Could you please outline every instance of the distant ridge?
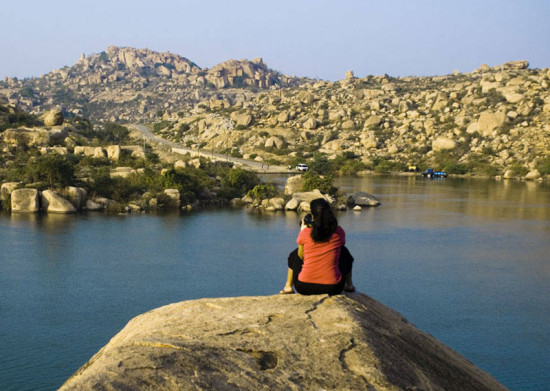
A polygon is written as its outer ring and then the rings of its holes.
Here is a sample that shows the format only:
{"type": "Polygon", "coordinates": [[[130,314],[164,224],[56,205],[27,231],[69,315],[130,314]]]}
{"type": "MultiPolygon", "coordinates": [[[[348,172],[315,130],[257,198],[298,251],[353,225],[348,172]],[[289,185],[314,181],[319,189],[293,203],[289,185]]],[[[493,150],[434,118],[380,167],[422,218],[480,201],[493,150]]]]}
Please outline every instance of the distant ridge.
{"type": "Polygon", "coordinates": [[[150,114],[174,106],[181,110],[192,108],[193,104],[218,93],[222,95],[231,95],[235,92],[219,91],[235,88],[240,89],[257,90],[300,85],[303,79],[285,76],[271,69],[259,58],[252,60],[229,60],[210,68],[202,68],[192,61],[179,55],[168,52],[158,52],[147,49],[110,46],[105,51],[87,56],[83,53],[76,64],[52,71],[40,77],[21,80],[14,78],[6,78],[0,84],[0,96],[5,95],[10,104],[18,106],[27,111],[36,114],[57,106],[64,106],[71,114],[87,116],[96,121],[109,119],[131,121],[142,118],[146,111],[150,114]]]}

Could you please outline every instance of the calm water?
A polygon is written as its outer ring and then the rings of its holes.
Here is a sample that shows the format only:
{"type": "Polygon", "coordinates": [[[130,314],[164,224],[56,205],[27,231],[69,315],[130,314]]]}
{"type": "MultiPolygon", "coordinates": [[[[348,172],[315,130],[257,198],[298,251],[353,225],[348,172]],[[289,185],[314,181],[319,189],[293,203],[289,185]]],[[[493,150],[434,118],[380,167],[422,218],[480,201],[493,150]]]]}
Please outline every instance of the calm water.
{"type": "MultiPolygon", "coordinates": [[[[138,215],[117,217],[94,214],[71,216],[0,216],[0,390],[54,390],[95,353],[134,316],[154,308],[177,301],[209,297],[274,294],[282,288],[286,274],[286,255],[294,246],[298,228],[298,217],[295,213],[261,215],[243,211],[225,210],[166,216],[138,215]]],[[[422,180],[418,178],[376,178],[340,180],[340,188],[348,190],[366,190],[378,196],[384,205],[360,213],[349,211],[337,215],[347,233],[348,245],[355,257],[354,280],[359,289],[400,312],[419,328],[430,333],[465,356],[513,390],[550,390],[550,186],[536,183],[451,180],[422,180]]]]}

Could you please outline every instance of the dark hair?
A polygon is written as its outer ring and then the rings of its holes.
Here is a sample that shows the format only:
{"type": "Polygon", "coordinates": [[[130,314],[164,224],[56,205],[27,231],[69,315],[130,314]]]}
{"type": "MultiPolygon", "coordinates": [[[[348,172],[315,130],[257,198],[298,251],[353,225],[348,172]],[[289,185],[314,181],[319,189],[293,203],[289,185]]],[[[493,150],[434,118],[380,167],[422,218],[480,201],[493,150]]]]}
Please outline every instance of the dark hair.
{"type": "Polygon", "coordinates": [[[323,242],[328,242],[333,233],[335,232],[338,226],[337,220],[332,211],[330,204],[323,198],[319,198],[310,202],[310,207],[313,218],[311,237],[316,243],[323,242]]]}

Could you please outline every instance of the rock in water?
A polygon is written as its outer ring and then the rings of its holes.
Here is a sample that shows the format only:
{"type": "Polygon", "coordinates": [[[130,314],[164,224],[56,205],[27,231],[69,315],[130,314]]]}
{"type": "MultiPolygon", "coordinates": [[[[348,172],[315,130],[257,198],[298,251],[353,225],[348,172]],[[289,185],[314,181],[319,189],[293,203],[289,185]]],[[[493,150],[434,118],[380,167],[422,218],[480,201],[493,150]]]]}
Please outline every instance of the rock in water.
{"type": "Polygon", "coordinates": [[[156,309],[135,318],[62,386],[60,390],[136,390],[140,389],[175,390],[221,389],[226,390],[434,390],[507,390],[493,378],[431,336],[420,331],[395,312],[363,294],[357,293],[348,295],[328,296],[277,295],[273,296],[206,299],[177,303],[156,309]]]}
{"type": "Polygon", "coordinates": [[[367,206],[376,206],[380,205],[380,203],[378,199],[374,196],[373,195],[363,191],[359,191],[348,196],[348,204],[352,205],[367,206]]]}

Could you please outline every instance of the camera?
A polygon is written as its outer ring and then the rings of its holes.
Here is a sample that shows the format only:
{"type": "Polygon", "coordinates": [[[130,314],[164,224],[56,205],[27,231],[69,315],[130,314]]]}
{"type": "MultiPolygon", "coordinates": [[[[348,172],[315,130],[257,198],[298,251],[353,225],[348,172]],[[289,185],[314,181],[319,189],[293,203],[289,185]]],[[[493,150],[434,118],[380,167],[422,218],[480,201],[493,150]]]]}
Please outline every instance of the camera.
{"type": "Polygon", "coordinates": [[[308,213],[304,216],[303,221],[304,225],[311,227],[313,220],[312,215],[308,213]]]}

